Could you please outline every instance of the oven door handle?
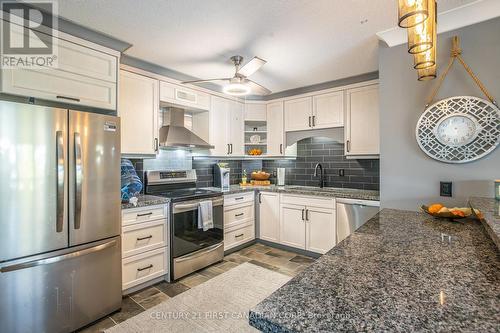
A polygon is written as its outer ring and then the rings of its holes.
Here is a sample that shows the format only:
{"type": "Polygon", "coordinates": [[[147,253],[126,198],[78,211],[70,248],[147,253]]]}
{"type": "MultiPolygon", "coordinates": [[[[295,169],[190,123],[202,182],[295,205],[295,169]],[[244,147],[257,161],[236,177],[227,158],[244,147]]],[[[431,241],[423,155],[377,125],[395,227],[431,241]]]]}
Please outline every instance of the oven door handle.
{"type": "MultiPolygon", "coordinates": [[[[177,203],[179,204],[174,204],[173,209],[173,214],[177,213],[187,211],[198,209],[199,203],[200,202],[196,202],[192,203],[185,204],[177,203]]],[[[213,200],[212,202],[212,206],[214,207],[219,206],[223,204],[223,199],[219,199],[217,200],[213,200]]]]}
{"type": "Polygon", "coordinates": [[[188,254],[174,259],[175,262],[181,262],[202,256],[206,255],[209,252],[211,252],[215,250],[224,245],[224,243],[222,242],[208,247],[201,252],[197,252],[196,254],[188,254]]]}

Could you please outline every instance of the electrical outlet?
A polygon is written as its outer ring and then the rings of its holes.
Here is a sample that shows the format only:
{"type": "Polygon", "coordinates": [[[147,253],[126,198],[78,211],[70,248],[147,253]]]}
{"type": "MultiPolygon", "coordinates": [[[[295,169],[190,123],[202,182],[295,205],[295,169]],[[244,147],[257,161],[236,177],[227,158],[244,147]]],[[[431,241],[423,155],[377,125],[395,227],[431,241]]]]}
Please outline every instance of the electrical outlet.
{"type": "Polygon", "coordinates": [[[452,182],[442,182],[441,180],[440,185],[440,196],[447,197],[452,197],[452,182]]]}
{"type": "Polygon", "coordinates": [[[343,169],[339,169],[339,174],[338,172],[339,176],[344,177],[345,175],[345,170],[343,169]]]}
{"type": "Polygon", "coordinates": [[[275,170],[272,171],[272,176],[275,177],[277,177],[277,171],[275,170]]]}

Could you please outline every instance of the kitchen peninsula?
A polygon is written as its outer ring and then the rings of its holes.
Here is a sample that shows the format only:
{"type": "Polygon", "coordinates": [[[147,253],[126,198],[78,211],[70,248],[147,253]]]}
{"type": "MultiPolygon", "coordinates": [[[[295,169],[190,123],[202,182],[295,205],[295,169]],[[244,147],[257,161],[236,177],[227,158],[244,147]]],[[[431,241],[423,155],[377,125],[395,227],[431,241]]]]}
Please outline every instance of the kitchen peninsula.
{"type": "Polygon", "coordinates": [[[498,250],[480,222],[468,221],[463,224],[434,219],[423,213],[389,209],[384,209],[358,230],[250,311],[250,324],[264,332],[295,332],[386,331],[399,332],[422,331],[463,331],[486,332],[497,331],[500,324],[498,318],[500,311],[500,263],[498,250]]]}

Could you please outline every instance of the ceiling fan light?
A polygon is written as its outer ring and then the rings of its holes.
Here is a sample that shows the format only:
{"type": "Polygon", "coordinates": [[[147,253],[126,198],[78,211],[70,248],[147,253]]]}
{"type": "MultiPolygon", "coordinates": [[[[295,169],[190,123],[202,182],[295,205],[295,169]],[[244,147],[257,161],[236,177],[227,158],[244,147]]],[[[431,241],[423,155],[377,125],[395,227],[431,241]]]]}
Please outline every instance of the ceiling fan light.
{"type": "Polygon", "coordinates": [[[428,7],[429,1],[427,0],[398,0],[398,25],[403,28],[409,28],[421,23],[425,21],[429,15],[428,7]]]}
{"type": "Polygon", "coordinates": [[[429,2],[428,8],[429,12],[429,16],[427,20],[408,29],[408,53],[415,54],[427,51],[433,47],[435,33],[436,27],[436,4],[435,0],[425,0],[429,2]]]}
{"type": "Polygon", "coordinates": [[[426,81],[430,80],[435,79],[437,75],[436,72],[436,65],[433,65],[433,66],[426,68],[417,70],[418,74],[418,81],[426,81]]]}
{"type": "Polygon", "coordinates": [[[229,83],[229,84],[223,87],[223,92],[226,94],[236,96],[242,96],[247,95],[251,92],[251,88],[248,86],[244,84],[240,83],[229,83]]]}

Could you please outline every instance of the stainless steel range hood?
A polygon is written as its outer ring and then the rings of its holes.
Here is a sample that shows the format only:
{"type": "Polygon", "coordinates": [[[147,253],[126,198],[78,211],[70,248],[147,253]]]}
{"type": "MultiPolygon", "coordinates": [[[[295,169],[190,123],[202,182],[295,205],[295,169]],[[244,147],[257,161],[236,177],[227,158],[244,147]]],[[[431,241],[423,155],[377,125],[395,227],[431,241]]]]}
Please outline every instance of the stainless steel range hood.
{"type": "MultiPolygon", "coordinates": [[[[214,147],[202,139],[184,126],[184,118],[185,110],[178,108],[172,107],[168,109],[168,114],[170,118],[169,124],[162,126],[159,130],[159,144],[160,148],[170,148],[174,147],[193,148],[213,149],[214,147]]],[[[164,119],[163,123],[165,123],[164,119]]]]}

